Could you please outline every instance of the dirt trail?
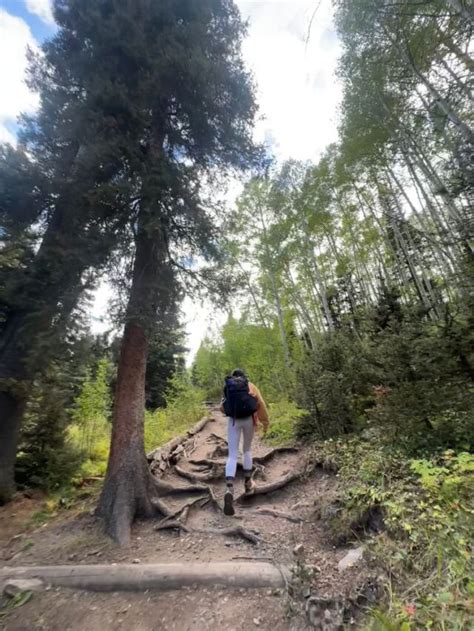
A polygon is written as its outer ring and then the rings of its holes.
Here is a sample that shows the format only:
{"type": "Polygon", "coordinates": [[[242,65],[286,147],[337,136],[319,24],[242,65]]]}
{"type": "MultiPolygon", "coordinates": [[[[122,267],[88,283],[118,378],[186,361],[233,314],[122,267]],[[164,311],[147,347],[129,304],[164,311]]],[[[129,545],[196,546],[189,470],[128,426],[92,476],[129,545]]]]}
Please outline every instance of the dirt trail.
{"type": "MultiPolygon", "coordinates": [[[[221,510],[226,484],[222,473],[226,452],[226,418],[213,409],[213,421],[179,448],[177,461],[161,474],[161,479],[177,486],[193,484],[189,477],[197,476],[195,484],[210,485],[214,501],[209,501],[209,493],[174,495],[164,500],[169,510],[177,515],[170,518],[136,522],[133,529],[132,544],[127,548],[118,548],[100,533],[100,525],[90,513],[66,521],[56,522],[10,541],[0,552],[5,566],[108,563],[156,563],[201,561],[264,560],[291,567],[295,562],[295,547],[304,558],[304,566],[312,569],[311,594],[347,597],[363,579],[365,568],[353,568],[341,574],[337,564],[347,551],[330,546],[324,526],[314,512],[320,500],[333,492],[337,480],[316,468],[271,493],[246,498],[236,504],[236,516],[226,517],[221,510]],[[178,511],[191,500],[195,502],[183,513],[178,511]]],[[[136,630],[228,630],[246,628],[281,630],[301,630],[318,627],[310,626],[302,608],[294,607],[285,590],[239,589],[188,589],[169,592],[98,594],[62,589],[36,594],[30,602],[9,615],[0,625],[5,630],[41,629],[78,631],[99,628],[103,631],[120,627],[136,630]]],[[[256,436],[253,450],[256,462],[255,480],[259,488],[274,482],[290,479],[293,474],[308,471],[306,450],[276,452],[262,464],[258,462],[272,451],[256,436]]],[[[243,490],[243,480],[239,474],[235,486],[236,498],[243,490]]]]}

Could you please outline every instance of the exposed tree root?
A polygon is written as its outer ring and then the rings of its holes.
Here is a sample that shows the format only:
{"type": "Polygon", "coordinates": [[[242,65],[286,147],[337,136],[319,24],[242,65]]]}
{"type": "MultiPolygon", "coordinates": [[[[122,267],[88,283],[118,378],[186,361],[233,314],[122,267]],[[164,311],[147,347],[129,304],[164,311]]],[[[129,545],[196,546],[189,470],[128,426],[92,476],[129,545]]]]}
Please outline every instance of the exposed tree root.
{"type": "Polygon", "coordinates": [[[187,533],[191,532],[187,526],[180,521],[176,519],[171,519],[164,522],[158,525],[154,528],[156,531],[167,530],[167,529],[172,530],[179,530],[187,533]]]}
{"type": "Polygon", "coordinates": [[[160,479],[155,480],[157,489],[161,497],[177,494],[194,493],[208,493],[210,487],[203,485],[198,485],[198,484],[183,486],[176,486],[160,479]]]}
{"type": "Polygon", "coordinates": [[[262,495],[271,493],[284,487],[294,481],[300,478],[303,474],[303,472],[291,472],[278,480],[264,485],[258,486],[255,489],[251,494],[243,493],[235,499],[236,502],[243,502],[252,498],[258,495],[262,495]]]}
{"type": "Polygon", "coordinates": [[[253,459],[254,463],[262,464],[266,463],[277,455],[284,454],[296,453],[300,450],[295,447],[277,447],[268,452],[262,456],[255,456],[253,459]]]}
{"type": "Polygon", "coordinates": [[[220,529],[214,528],[200,529],[193,532],[221,535],[225,535],[224,536],[241,538],[250,542],[254,544],[259,544],[262,540],[255,533],[248,530],[240,526],[236,526],[238,527],[220,529]]]}
{"type": "MultiPolygon", "coordinates": [[[[254,464],[265,464],[277,455],[284,454],[296,453],[300,450],[295,447],[279,447],[271,450],[262,456],[254,456],[253,459],[254,464]]],[[[219,466],[225,467],[225,460],[221,460],[214,458],[203,458],[201,459],[189,459],[190,464],[198,466],[206,466],[210,467],[219,466]]],[[[238,467],[242,467],[242,463],[238,462],[238,467]]],[[[219,438],[217,434],[211,434],[211,436],[215,436],[219,438]]]]}
{"type": "Polygon", "coordinates": [[[171,510],[161,499],[157,498],[152,498],[150,501],[155,510],[166,517],[170,515],[171,514],[171,510]]]}
{"type": "Polygon", "coordinates": [[[209,494],[207,499],[203,501],[202,507],[210,503],[220,512],[224,510],[223,509],[219,503],[216,497],[212,488],[208,486],[208,492],[209,494]]]}
{"type": "Polygon", "coordinates": [[[252,514],[263,515],[268,515],[272,516],[276,518],[282,518],[294,523],[300,523],[304,521],[302,517],[285,512],[268,508],[262,508],[251,512],[252,514]]]}
{"type": "Polygon", "coordinates": [[[193,465],[197,466],[201,466],[214,467],[214,466],[225,467],[225,461],[223,460],[217,460],[209,458],[204,458],[202,459],[189,459],[188,462],[193,465]]]}
{"type": "Polygon", "coordinates": [[[178,475],[182,477],[190,480],[194,482],[200,482],[198,481],[206,482],[222,478],[224,473],[223,468],[219,470],[215,466],[211,471],[205,472],[193,472],[187,471],[183,469],[177,465],[175,465],[174,469],[178,475]]]}
{"type": "Polygon", "coordinates": [[[190,528],[179,520],[175,519],[176,520],[168,520],[155,528],[155,530],[176,529],[186,533],[222,535],[223,536],[240,538],[250,542],[255,545],[263,541],[255,533],[240,526],[229,528],[215,528],[193,529],[190,528]]]}
{"type": "Polygon", "coordinates": [[[228,447],[228,443],[226,439],[218,434],[214,432],[211,432],[207,440],[208,442],[213,441],[217,441],[218,443],[222,443],[228,447]]]}
{"type": "Polygon", "coordinates": [[[207,500],[208,498],[206,496],[191,500],[185,504],[174,511],[170,511],[167,513],[163,513],[166,515],[164,519],[159,522],[155,528],[155,530],[160,530],[166,528],[166,523],[172,521],[176,521],[180,518],[184,523],[186,521],[189,513],[189,511],[192,507],[200,502],[207,500]]]}

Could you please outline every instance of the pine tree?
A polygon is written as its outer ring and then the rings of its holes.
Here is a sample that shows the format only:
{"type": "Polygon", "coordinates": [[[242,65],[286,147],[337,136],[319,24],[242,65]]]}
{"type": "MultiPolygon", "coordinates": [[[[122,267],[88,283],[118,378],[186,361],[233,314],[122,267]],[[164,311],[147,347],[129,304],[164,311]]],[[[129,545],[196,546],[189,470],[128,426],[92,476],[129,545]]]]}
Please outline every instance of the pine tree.
{"type": "MultiPolygon", "coordinates": [[[[210,215],[203,205],[202,181],[206,172],[229,166],[246,167],[254,152],[251,133],[255,110],[251,82],[240,57],[240,44],[244,29],[236,6],[229,0],[186,0],[157,3],[149,0],[140,0],[133,11],[127,6],[133,25],[129,35],[129,46],[141,54],[139,68],[149,58],[147,85],[141,84],[143,102],[149,117],[149,124],[143,139],[144,163],[137,175],[138,195],[133,278],[118,369],[111,448],[107,473],[98,509],[99,514],[104,517],[107,531],[122,544],[130,537],[130,525],[136,515],[152,515],[155,511],[154,501],[160,488],[149,472],[144,452],[143,435],[145,396],[145,372],[149,343],[157,311],[168,304],[174,293],[179,252],[192,256],[199,252],[209,259],[215,251],[215,232],[210,215]]],[[[111,2],[117,12],[123,11],[123,3],[111,2]]]]}

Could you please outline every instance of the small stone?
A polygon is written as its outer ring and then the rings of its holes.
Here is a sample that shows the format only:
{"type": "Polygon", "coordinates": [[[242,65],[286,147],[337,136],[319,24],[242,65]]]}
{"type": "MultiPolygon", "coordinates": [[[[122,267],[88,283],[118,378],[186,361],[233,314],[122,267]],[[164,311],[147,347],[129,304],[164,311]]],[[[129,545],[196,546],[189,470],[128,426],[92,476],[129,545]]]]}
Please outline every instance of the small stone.
{"type": "Polygon", "coordinates": [[[362,546],[351,550],[339,561],[338,566],[338,571],[343,571],[352,567],[357,564],[363,559],[364,549],[362,546]]]}
{"type": "Polygon", "coordinates": [[[138,558],[134,558],[136,559],[133,559],[132,563],[135,564],[140,564],[141,562],[142,561],[138,558]]]}
{"type": "Polygon", "coordinates": [[[309,598],[311,594],[310,588],[309,587],[305,587],[302,593],[302,594],[304,598],[309,598]]]}
{"type": "Polygon", "coordinates": [[[28,591],[35,592],[41,591],[45,588],[45,584],[39,579],[11,579],[6,581],[3,588],[3,594],[9,597],[13,597],[20,593],[28,591]]]}
{"type": "Polygon", "coordinates": [[[260,626],[261,622],[259,618],[255,618],[254,617],[253,622],[255,626],[260,626]]]}
{"type": "Polygon", "coordinates": [[[294,556],[299,557],[300,557],[303,555],[304,551],[304,545],[300,543],[294,547],[293,552],[294,556]]]}
{"type": "Polygon", "coordinates": [[[117,614],[123,614],[127,613],[129,609],[131,606],[129,603],[127,606],[117,611],[117,614]]]}

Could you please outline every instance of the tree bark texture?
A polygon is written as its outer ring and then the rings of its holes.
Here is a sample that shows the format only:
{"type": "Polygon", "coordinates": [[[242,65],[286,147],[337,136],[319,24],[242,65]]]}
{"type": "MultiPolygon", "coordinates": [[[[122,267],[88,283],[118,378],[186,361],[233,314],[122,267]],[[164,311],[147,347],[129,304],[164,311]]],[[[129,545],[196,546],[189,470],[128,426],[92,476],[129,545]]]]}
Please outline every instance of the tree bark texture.
{"type": "Polygon", "coordinates": [[[165,244],[161,227],[146,228],[147,216],[142,209],[139,220],[132,286],[119,362],[113,416],[111,446],[106,476],[97,511],[104,520],[106,532],[122,546],[129,542],[131,525],[136,515],[150,517],[157,511],[153,501],[158,496],[154,479],[149,470],[145,454],[144,439],[145,377],[149,334],[157,309],[157,299],[167,300],[166,292],[172,285],[172,274],[169,266],[165,262],[165,244]]]}

